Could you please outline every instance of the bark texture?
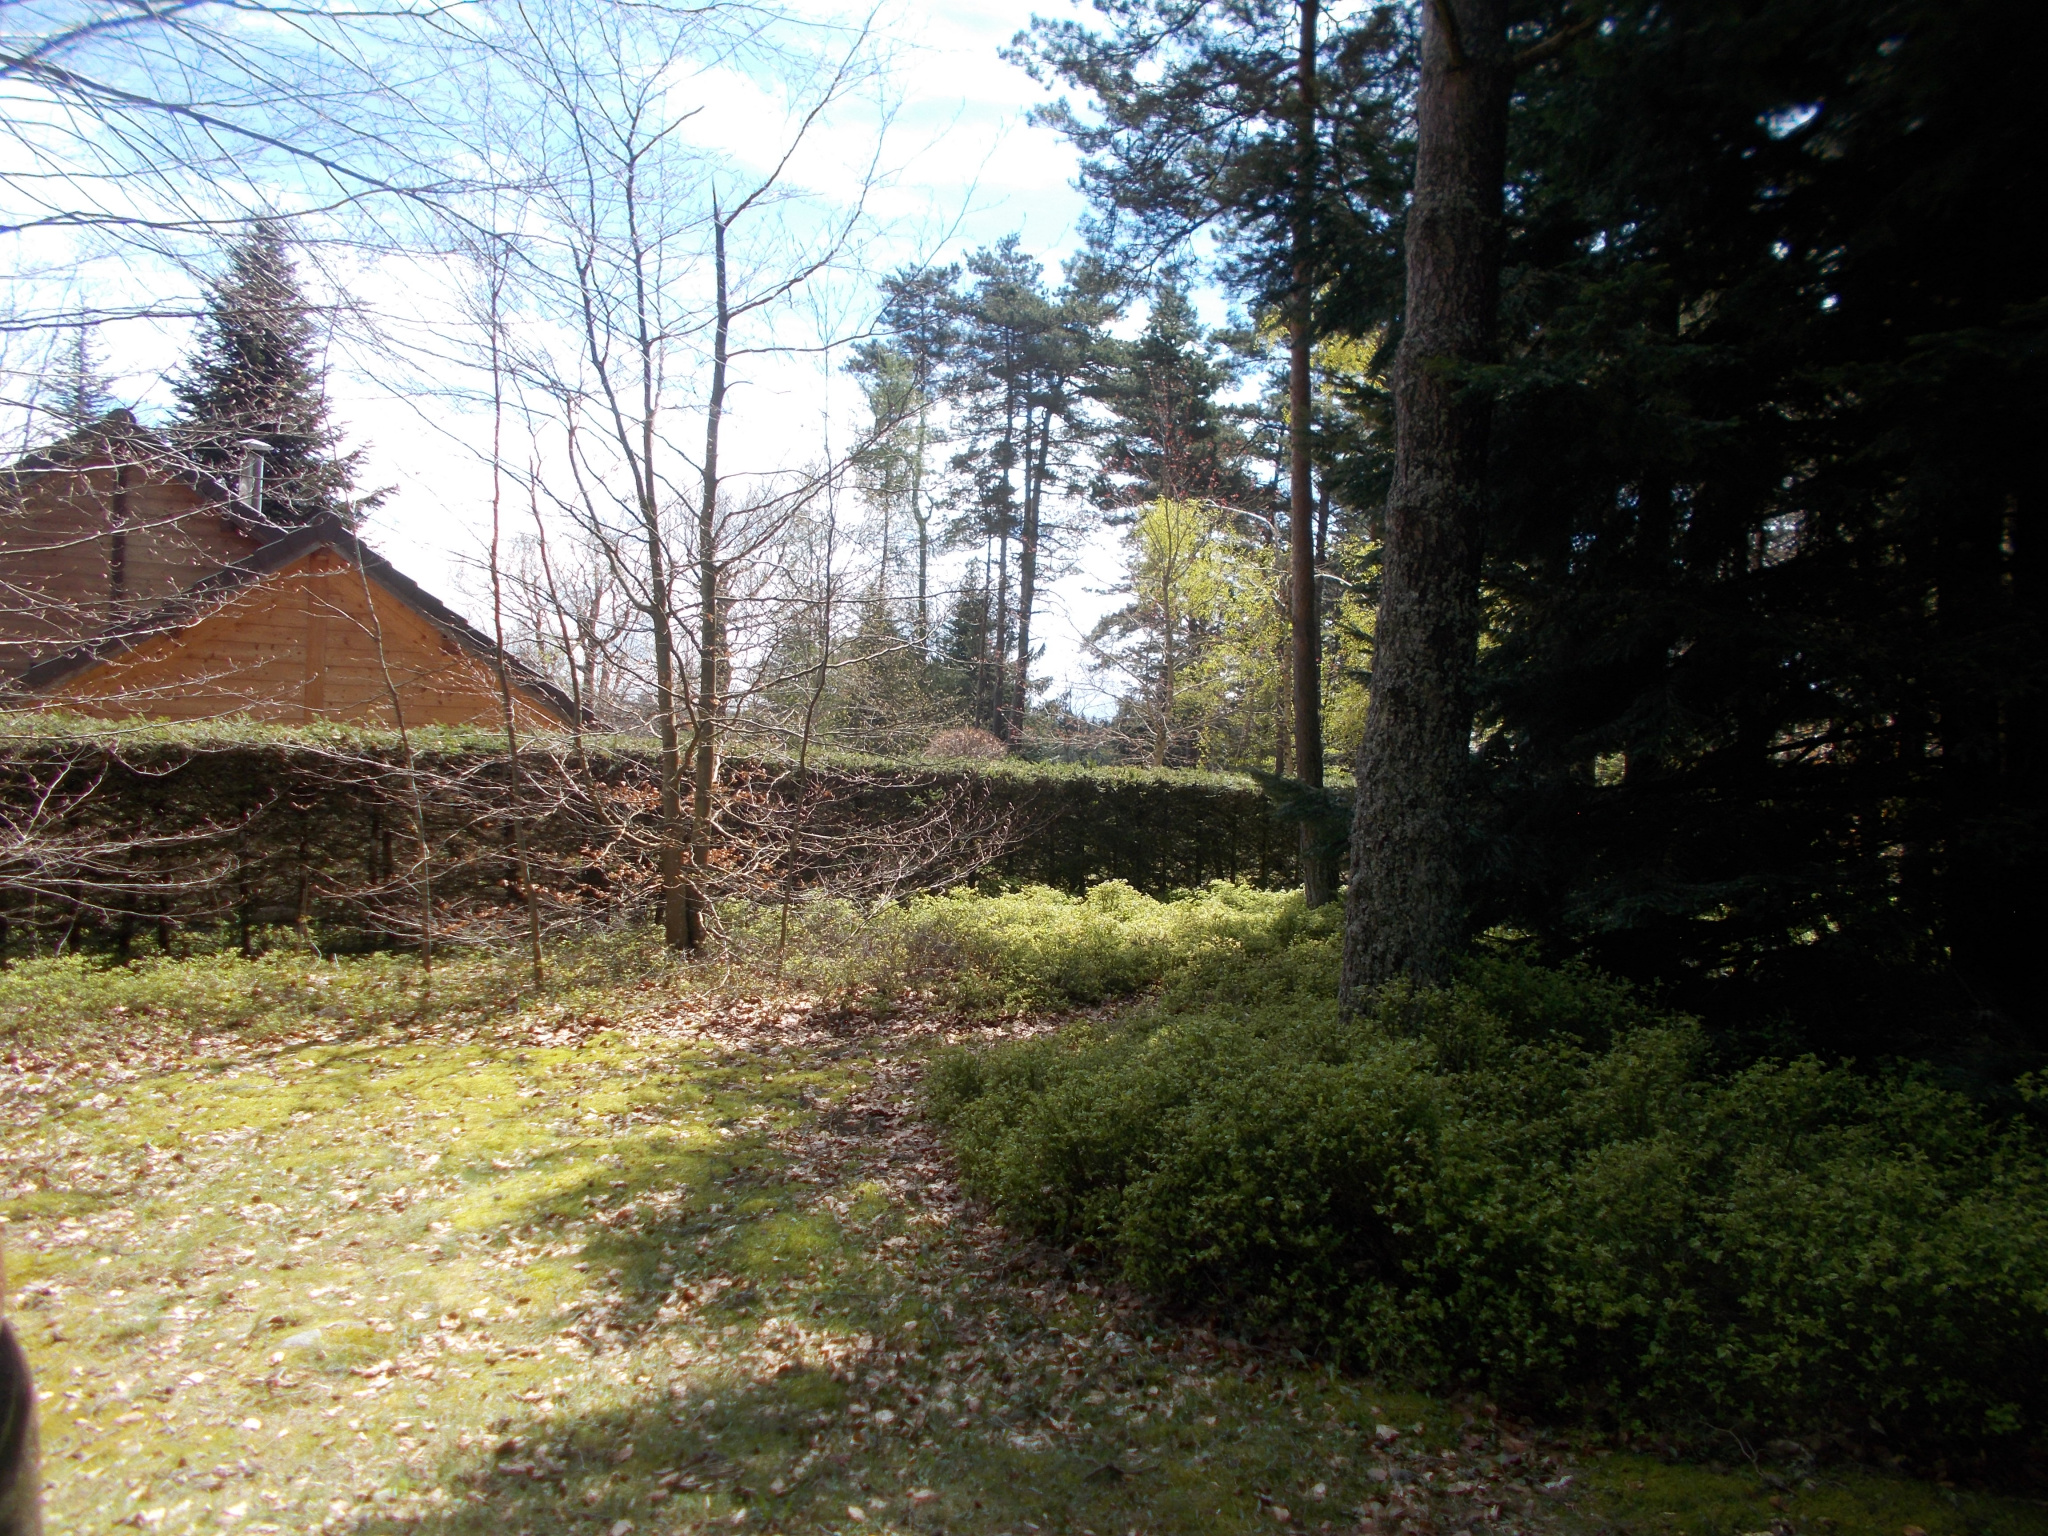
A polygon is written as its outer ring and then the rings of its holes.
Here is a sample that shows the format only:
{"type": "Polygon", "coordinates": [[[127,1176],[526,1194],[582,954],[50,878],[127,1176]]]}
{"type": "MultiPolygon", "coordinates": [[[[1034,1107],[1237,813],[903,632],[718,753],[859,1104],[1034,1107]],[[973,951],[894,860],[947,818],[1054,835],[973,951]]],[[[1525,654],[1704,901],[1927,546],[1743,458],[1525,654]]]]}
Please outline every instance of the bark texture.
{"type": "Polygon", "coordinates": [[[1416,179],[1408,223],[1405,328],[1392,375],[1397,434],[1395,471],[1387,502],[1383,576],[1366,728],[1358,757],[1341,1001],[1348,1012],[1373,989],[1395,978],[1440,982],[1464,935],[1460,817],[1470,763],[1470,677],[1475,656],[1488,406],[1454,379],[1457,365],[1490,360],[1495,348],[1507,107],[1512,76],[1503,0],[1430,0],[1425,4],[1416,179]]]}
{"type": "MultiPolygon", "coordinates": [[[[1314,532],[1314,491],[1311,460],[1314,267],[1313,240],[1317,166],[1316,113],[1317,0],[1301,0],[1297,75],[1296,178],[1291,237],[1293,263],[1290,326],[1290,388],[1289,393],[1291,678],[1296,726],[1295,755],[1300,780],[1321,788],[1325,777],[1320,702],[1321,637],[1314,532]]],[[[1330,900],[1332,877],[1320,856],[1316,829],[1303,823],[1300,856],[1306,905],[1316,908],[1330,900]]]]}

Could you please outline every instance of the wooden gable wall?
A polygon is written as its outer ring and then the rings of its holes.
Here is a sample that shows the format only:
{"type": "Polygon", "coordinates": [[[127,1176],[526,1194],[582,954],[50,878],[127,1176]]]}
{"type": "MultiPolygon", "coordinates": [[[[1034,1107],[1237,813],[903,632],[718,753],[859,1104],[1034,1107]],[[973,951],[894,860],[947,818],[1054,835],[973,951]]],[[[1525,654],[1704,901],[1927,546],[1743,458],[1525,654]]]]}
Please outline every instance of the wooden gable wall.
{"type": "MultiPolygon", "coordinates": [[[[49,688],[47,702],[95,716],[199,720],[237,715],[278,723],[336,722],[388,728],[395,725],[390,688],[397,687],[407,726],[454,724],[500,728],[503,717],[495,668],[442,631],[335,551],[322,548],[246,587],[180,630],[149,638],[49,688]]],[[[549,729],[567,724],[543,698],[520,690],[515,679],[514,705],[522,726],[549,729]]]]}
{"type": "Polygon", "coordinates": [[[159,605],[218,568],[244,559],[261,546],[190,483],[140,464],[57,466],[25,473],[0,508],[0,675],[18,675],[34,663],[159,605]]]}

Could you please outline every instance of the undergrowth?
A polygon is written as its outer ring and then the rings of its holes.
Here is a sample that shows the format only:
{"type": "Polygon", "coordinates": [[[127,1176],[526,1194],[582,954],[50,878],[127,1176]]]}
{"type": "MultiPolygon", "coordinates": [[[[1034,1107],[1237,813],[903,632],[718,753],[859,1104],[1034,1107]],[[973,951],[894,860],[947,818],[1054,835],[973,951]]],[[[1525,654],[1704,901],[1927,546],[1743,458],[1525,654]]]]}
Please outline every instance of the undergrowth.
{"type": "Polygon", "coordinates": [[[1106,880],[1078,898],[1041,885],[994,895],[965,890],[919,900],[885,914],[848,979],[880,988],[920,984],[938,988],[951,1004],[968,1012],[1003,1013],[1085,1006],[1143,991],[1199,959],[1259,955],[1267,965],[1285,968],[1296,941],[1328,938],[1336,932],[1336,909],[1308,912],[1299,896],[1220,881],[1160,902],[1122,882],[1106,880]]]}
{"type": "MultiPolygon", "coordinates": [[[[1334,960],[1330,921],[1287,899],[1222,888],[1161,904],[1112,888],[1084,901],[1031,891],[886,911],[800,910],[785,965],[882,998],[824,998],[764,982],[780,914],[747,918],[725,968],[674,964],[646,929],[550,946],[548,984],[534,989],[518,956],[449,954],[428,980],[406,956],[37,962],[0,977],[0,1205],[22,1331],[42,1383],[52,1531],[606,1533],[667,1536],[703,1529],[1234,1532],[1294,1528],[1396,1533],[1856,1536],[2042,1536],[2048,1524],[2031,1501],[1813,1461],[1801,1447],[1727,1439],[1720,1466],[1533,1428],[1478,1397],[1432,1398],[1175,1320],[1054,1251],[1017,1244],[963,1200],[912,1094],[936,1040],[1044,1034],[1046,1020],[963,1022],[954,1000],[1001,1012],[1159,991],[1134,1024],[1070,1024],[1046,1047],[942,1058],[935,1086],[954,1136],[1066,1091],[1102,1050],[1148,1050],[1235,1018],[1269,1043],[1238,1063],[1245,1157],[1284,1144],[1283,1114],[1328,1127],[1299,1092],[1259,1119],[1257,1093],[1321,1065],[1405,1054],[1458,1114],[1464,1084],[1532,1044],[1579,1066],[1676,1024],[1598,979],[1500,965],[1475,975],[1459,1008],[1423,999],[1361,1047],[1320,1008],[1334,960]],[[926,969],[897,983],[888,967],[909,957],[926,969]]],[[[1135,1169],[1143,1135],[1180,1148],[1196,1092],[1114,1137],[1083,1093],[1074,1134],[1135,1169]]],[[[1269,1232],[1294,1231],[1291,1200],[1322,1198],[1305,1177],[1273,1181],[1269,1232]]],[[[1247,1280],[1231,1304],[1259,1317],[1257,1247],[1216,1253],[1247,1280]]],[[[1184,1219],[1228,1215],[1228,1181],[1210,1181],[1184,1219]]],[[[1632,1078],[1587,1112],[1612,1116],[1646,1078],[1632,1078]]],[[[1699,1067],[1687,1092],[1710,1099],[1718,1080],[1699,1067]]],[[[1258,1170],[1227,1147],[1214,1167],[1258,1170]]]]}
{"type": "Polygon", "coordinates": [[[2039,1448],[2048,1424],[2048,1181],[2041,1137],[2022,1119],[2000,1120],[1907,1067],[1862,1070],[1800,1058],[1717,1072],[1700,1029],[1595,973],[1479,957],[1444,991],[1389,990],[1364,1017],[1340,1021],[1333,1002],[1338,943],[1328,928],[1285,904],[1209,892],[1175,912],[1117,892],[1064,914],[1020,905],[950,926],[980,937],[969,965],[1015,990],[1081,995],[1131,977],[1163,977],[1159,999],[1130,1015],[992,1049],[958,1049],[935,1062],[927,1091],[974,1188],[1013,1224],[1105,1257],[1149,1294],[1287,1334],[1348,1365],[1441,1386],[1474,1384],[1546,1413],[1584,1414],[1615,1426],[1809,1436],[2007,1461],[2039,1448]]]}
{"type": "Polygon", "coordinates": [[[288,942],[248,958],[231,948],[185,955],[146,954],[121,962],[101,954],[79,953],[17,961],[0,973],[0,1054],[27,1049],[84,1064],[114,1052],[143,1052],[195,1038],[233,1038],[246,1044],[314,1028],[334,1035],[490,1014],[541,1001],[559,1005],[596,990],[649,986],[689,971],[688,962],[667,952],[644,931],[635,928],[550,945],[544,979],[536,984],[524,954],[477,947],[445,951],[427,971],[413,952],[387,951],[348,956],[323,955],[288,942]]]}

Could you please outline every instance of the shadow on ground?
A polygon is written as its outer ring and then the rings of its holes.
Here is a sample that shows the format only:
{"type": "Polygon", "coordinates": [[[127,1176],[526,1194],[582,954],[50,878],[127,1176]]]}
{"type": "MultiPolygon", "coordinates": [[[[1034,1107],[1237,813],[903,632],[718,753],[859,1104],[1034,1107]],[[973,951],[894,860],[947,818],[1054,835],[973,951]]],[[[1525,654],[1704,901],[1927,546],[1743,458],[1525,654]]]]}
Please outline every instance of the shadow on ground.
{"type": "MultiPolygon", "coordinates": [[[[867,1102],[855,1082],[799,1072],[768,1100],[778,1115],[756,1114],[710,1151],[649,1142],[624,1166],[500,1211],[506,1225],[549,1227],[579,1216],[597,1223],[580,1259],[610,1284],[564,1328],[563,1388],[609,1379],[618,1400],[600,1411],[570,1412],[550,1402],[507,1401],[490,1434],[428,1472],[423,1466],[353,1511],[349,1529],[365,1533],[431,1528],[503,1536],[571,1529],[662,1531],[717,1521],[775,1529],[894,1525],[936,1529],[1032,1519],[1040,1526],[1137,1519],[1157,1470],[1138,1465],[1115,1433],[1054,1447],[1029,1427],[1049,1405],[1042,1371],[985,1371],[989,1341],[1044,1333],[1044,1319],[1014,1300],[991,1311],[991,1291],[1006,1289],[1024,1261],[1018,1252],[961,1246],[936,1150],[888,1086],[867,1102]],[[829,1109],[809,1108],[814,1089],[840,1099],[829,1109]]],[[[729,1064],[713,1092],[739,1091],[754,1063],[729,1064]]],[[[540,1158],[526,1172],[544,1179],[550,1159],[540,1158]]]]}

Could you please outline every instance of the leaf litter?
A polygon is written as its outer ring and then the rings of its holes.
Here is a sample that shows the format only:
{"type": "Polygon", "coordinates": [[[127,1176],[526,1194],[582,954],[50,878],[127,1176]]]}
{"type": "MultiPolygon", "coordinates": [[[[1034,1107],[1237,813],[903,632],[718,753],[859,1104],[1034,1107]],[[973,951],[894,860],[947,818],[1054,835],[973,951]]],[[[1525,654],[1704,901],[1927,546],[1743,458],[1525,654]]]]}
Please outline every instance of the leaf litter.
{"type": "MultiPolygon", "coordinates": [[[[356,1029],[328,1018],[266,1035],[146,1033],[111,1052],[16,1047],[0,1069],[0,1191],[16,1313],[41,1376],[51,1531],[670,1532],[706,1530],[1003,1532],[1344,1531],[1369,1536],[1523,1536],[1606,1523],[1584,1489],[1646,1458],[1589,1459],[1476,1401],[1456,1405],[1340,1378],[1274,1349],[1165,1317],[1061,1253],[1015,1240],[973,1206],[917,1100],[923,1059],[968,1028],[918,996],[879,1019],[805,994],[733,995],[642,986],[356,1029]]],[[[975,1039],[1058,1027],[1056,1019],[973,1025],[975,1039]]]]}

